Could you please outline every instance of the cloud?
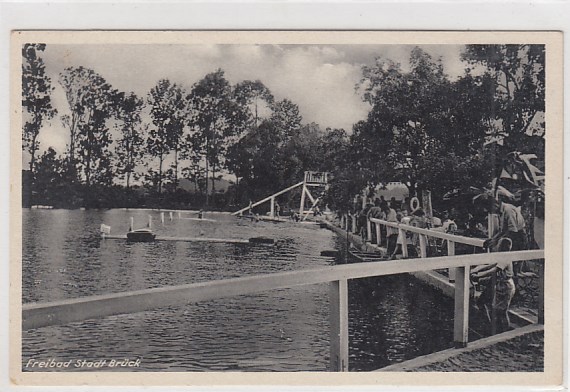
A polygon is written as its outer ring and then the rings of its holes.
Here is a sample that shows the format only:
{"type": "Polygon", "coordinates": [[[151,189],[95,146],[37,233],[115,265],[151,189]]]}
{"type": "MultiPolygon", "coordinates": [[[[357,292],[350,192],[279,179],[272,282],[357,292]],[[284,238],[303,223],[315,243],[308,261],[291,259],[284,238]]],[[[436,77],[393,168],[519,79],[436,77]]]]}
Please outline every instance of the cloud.
{"type": "MultiPolygon", "coordinates": [[[[235,84],[245,80],[260,80],[270,89],[277,99],[289,99],[299,105],[304,122],[317,122],[321,127],[343,128],[350,131],[354,123],[366,117],[369,108],[355,92],[354,88],[360,77],[362,65],[372,65],[377,56],[385,57],[401,63],[405,70],[408,66],[408,60],[412,45],[144,45],[55,45],[47,45],[44,57],[47,72],[55,89],[51,98],[60,115],[69,113],[65,95],[58,83],[59,74],[68,66],[82,66],[93,69],[107,80],[114,88],[146,97],[151,88],[161,79],[166,78],[189,89],[208,73],[220,68],[224,70],[230,83],[235,84]]],[[[446,71],[453,78],[462,73],[464,65],[459,59],[460,45],[425,45],[421,47],[436,59],[441,56],[446,71]]],[[[67,131],[63,129],[58,119],[54,119],[39,135],[43,150],[52,145],[62,153],[68,140],[67,131]]]]}

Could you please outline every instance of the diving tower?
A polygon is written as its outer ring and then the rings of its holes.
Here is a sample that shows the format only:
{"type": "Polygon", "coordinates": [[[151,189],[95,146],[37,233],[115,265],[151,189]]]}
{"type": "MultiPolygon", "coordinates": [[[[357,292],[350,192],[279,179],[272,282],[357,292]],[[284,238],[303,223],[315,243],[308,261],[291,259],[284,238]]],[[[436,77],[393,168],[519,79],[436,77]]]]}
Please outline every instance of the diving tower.
{"type": "Polygon", "coordinates": [[[267,202],[270,202],[270,217],[275,219],[275,198],[280,195],[302,186],[301,200],[299,210],[300,219],[305,219],[308,215],[317,205],[320,199],[319,197],[315,198],[310,192],[309,188],[317,188],[315,187],[326,188],[331,175],[327,172],[305,171],[303,181],[300,182],[273,194],[261,200],[251,204],[247,207],[241,209],[233,213],[233,215],[240,215],[244,212],[252,208],[267,202]],[[309,210],[305,210],[305,205],[306,197],[311,201],[312,205],[309,210]]]}

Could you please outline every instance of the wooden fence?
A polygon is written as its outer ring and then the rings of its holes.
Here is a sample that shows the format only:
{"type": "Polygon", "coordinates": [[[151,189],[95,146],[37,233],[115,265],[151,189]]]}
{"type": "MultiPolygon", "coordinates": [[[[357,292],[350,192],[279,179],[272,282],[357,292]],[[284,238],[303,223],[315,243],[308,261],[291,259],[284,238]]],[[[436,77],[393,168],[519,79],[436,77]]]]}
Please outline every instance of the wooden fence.
{"type": "Polygon", "coordinates": [[[348,280],[362,278],[406,273],[444,268],[456,268],[454,322],[454,341],[457,346],[465,346],[468,340],[469,282],[468,276],[469,266],[490,263],[537,259],[543,259],[545,253],[541,250],[525,251],[399,260],[350,264],[213,281],[93,296],[43,303],[32,303],[23,305],[23,330],[63,324],[114,315],[140,312],[168,306],[179,306],[191,303],[235,296],[252,294],[268,290],[323,283],[330,283],[331,371],[348,371],[348,280]]]}

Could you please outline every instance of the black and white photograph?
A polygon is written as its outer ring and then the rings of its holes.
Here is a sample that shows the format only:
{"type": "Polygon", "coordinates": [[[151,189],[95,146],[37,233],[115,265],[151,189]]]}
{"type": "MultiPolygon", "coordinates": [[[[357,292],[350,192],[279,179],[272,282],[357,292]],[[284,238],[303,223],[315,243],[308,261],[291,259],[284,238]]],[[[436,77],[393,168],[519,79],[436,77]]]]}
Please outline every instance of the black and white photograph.
{"type": "Polygon", "coordinates": [[[560,33],[446,34],[417,33],[417,39],[362,32],[235,32],[128,32],[14,32],[12,38],[12,92],[17,122],[12,125],[12,153],[17,155],[17,209],[11,208],[22,226],[11,241],[18,250],[10,265],[19,272],[11,298],[19,304],[15,319],[18,338],[18,376],[21,380],[40,372],[47,377],[72,374],[78,382],[96,374],[119,376],[135,372],[148,381],[157,373],[276,374],[295,371],[299,374],[374,374],[378,380],[404,371],[417,378],[477,372],[481,384],[489,374],[523,374],[517,382],[532,385],[559,371],[562,357],[544,338],[562,339],[562,271],[560,219],[552,209],[560,207],[560,186],[547,180],[556,168],[546,151],[562,137],[561,122],[552,115],[561,108],[561,94],[553,94],[553,80],[561,77],[561,65],[553,63],[562,41],[560,33]]]}

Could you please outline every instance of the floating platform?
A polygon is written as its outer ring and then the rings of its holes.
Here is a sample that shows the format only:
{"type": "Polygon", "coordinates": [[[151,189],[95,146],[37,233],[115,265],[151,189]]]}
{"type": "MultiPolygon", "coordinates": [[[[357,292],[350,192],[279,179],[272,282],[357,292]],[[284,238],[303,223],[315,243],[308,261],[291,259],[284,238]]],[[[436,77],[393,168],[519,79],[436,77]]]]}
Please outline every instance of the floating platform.
{"type": "Polygon", "coordinates": [[[156,236],[150,229],[140,229],[132,231],[131,231],[127,233],[126,237],[128,241],[135,242],[151,242],[155,240],[156,236]]]}
{"type": "MultiPolygon", "coordinates": [[[[149,241],[140,241],[134,240],[132,241],[139,242],[166,241],[191,242],[200,242],[219,243],[242,244],[274,244],[274,240],[272,238],[260,237],[255,237],[247,239],[229,239],[217,238],[195,237],[155,237],[149,241]]],[[[102,239],[126,240],[130,240],[128,234],[126,235],[104,235],[102,239]]]]}
{"type": "Polygon", "coordinates": [[[187,217],[181,217],[178,219],[183,220],[198,221],[213,222],[217,222],[217,220],[205,218],[201,218],[187,217]]]}

